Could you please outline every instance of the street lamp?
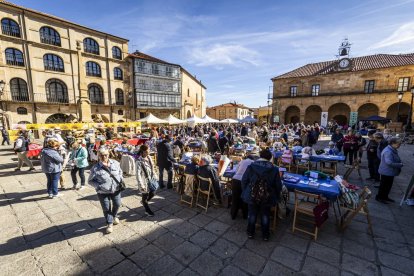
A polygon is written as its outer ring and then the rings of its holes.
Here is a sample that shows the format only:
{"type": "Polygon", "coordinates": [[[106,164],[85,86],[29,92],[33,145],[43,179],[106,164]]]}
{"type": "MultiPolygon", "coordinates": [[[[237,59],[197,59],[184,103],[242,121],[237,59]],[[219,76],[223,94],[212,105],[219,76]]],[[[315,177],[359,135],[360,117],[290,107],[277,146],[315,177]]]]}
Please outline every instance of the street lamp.
{"type": "Polygon", "coordinates": [[[411,130],[412,128],[411,123],[412,125],[412,114],[413,108],[414,92],[414,85],[413,88],[412,86],[410,90],[411,92],[411,98],[410,111],[408,115],[406,130],[411,130]]]}
{"type": "Polygon", "coordinates": [[[398,104],[397,115],[396,122],[399,122],[400,106],[403,96],[403,92],[399,92],[397,98],[398,96],[398,104]]]}

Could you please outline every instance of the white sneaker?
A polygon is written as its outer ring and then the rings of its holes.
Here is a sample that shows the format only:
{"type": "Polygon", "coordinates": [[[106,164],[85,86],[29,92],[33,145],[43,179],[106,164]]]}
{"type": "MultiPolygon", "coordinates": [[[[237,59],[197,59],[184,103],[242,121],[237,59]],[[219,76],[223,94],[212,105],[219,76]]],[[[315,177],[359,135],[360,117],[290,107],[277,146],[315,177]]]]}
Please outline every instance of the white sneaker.
{"type": "Polygon", "coordinates": [[[56,194],[58,195],[53,195],[53,198],[55,198],[63,196],[63,194],[61,193],[56,194]]]}
{"type": "Polygon", "coordinates": [[[48,196],[49,198],[53,198],[53,194],[49,194],[48,196]]]}
{"type": "Polygon", "coordinates": [[[113,224],[109,224],[106,229],[106,233],[109,234],[113,232],[113,224]]]}
{"type": "Polygon", "coordinates": [[[83,185],[82,185],[78,188],[78,190],[82,190],[86,187],[83,185]]]}
{"type": "Polygon", "coordinates": [[[120,222],[118,217],[115,217],[113,223],[113,225],[118,225],[120,222]]]}

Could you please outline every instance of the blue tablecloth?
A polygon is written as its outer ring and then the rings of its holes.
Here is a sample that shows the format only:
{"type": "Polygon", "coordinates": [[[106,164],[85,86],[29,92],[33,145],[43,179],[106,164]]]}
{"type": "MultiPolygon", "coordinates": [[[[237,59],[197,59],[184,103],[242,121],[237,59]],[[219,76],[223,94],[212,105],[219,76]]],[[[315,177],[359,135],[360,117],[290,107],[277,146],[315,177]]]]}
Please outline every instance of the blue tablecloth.
{"type": "MultiPolygon", "coordinates": [[[[315,162],[327,161],[326,162],[332,161],[336,161],[340,162],[341,161],[345,161],[345,156],[343,155],[327,155],[324,154],[320,155],[313,155],[310,157],[310,161],[315,162]]],[[[273,155],[275,159],[277,159],[281,157],[283,155],[283,151],[273,151],[273,155]]],[[[294,159],[301,159],[301,155],[300,153],[296,153],[293,155],[294,159]]]]}
{"type": "MultiPolygon", "coordinates": [[[[297,190],[310,193],[315,194],[321,195],[331,200],[336,200],[340,194],[340,192],[339,183],[332,179],[332,180],[329,181],[325,180],[318,180],[319,185],[320,184],[324,184],[331,185],[330,187],[325,187],[327,186],[320,185],[317,187],[311,186],[308,184],[297,182],[298,183],[293,183],[283,180],[282,179],[283,184],[287,187],[287,189],[292,191],[296,189],[297,190]]],[[[308,179],[301,175],[289,173],[284,173],[301,179],[300,180],[308,181],[308,179]]]]}

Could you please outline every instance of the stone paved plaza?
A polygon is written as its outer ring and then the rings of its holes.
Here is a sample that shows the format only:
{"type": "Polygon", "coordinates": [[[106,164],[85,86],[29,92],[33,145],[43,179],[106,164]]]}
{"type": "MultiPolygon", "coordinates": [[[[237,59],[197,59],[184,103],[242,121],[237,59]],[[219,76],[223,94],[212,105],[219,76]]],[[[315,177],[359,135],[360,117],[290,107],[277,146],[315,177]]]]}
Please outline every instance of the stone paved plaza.
{"type": "MultiPolygon", "coordinates": [[[[374,235],[370,236],[365,218],[361,216],[356,218],[344,233],[337,232],[333,213],[322,227],[316,242],[308,236],[291,232],[292,216],[279,222],[269,242],[262,242],[259,230],[254,240],[248,240],[245,232],[246,222],[240,217],[232,222],[228,209],[213,207],[206,213],[179,203],[179,197],[175,192],[164,190],[158,193],[150,207],[157,213],[153,218],[145,217],[135,185],[135,177],[126,178],[129,189],[123,193],[123,205],[120,211],[121,224],[114,227],[114,232],[108,236],[104,234],[104,219],[95,191],[90,187],[80,191],[66,190],[61,198],[47,199],[45,190],[46,180],[44,173],[23,171],[14,173],[16,158],[9,147],[1,147],[0,155],[0,275],[90,275],[94,274],[113,275],[307,275],[414,275],[414,208],[407,206],[399,207],[398,203],[383,205],[372,199],[369,204],[373,222],[374,235]]],[[[413,160],[414,146],[404,144],[399,151],[406,165],[401,175],[396,178],[391,197],[398,201],[414,170],[413,160]]],[[[357,175],[353,174],[350,182],[358,184],[357,175]]],[[[374,196],[377,190],[370,183],[374,196]]],[[[364,179],[367,175],[367,170],[363,169],[364,179]]],[[[69,172],[64,172],[69,182],[69,172]]],[[[339,172],[344,173],[343,164],[339,172]]],[[[363,166],[367,166],[364,158],[363,166]]]]}

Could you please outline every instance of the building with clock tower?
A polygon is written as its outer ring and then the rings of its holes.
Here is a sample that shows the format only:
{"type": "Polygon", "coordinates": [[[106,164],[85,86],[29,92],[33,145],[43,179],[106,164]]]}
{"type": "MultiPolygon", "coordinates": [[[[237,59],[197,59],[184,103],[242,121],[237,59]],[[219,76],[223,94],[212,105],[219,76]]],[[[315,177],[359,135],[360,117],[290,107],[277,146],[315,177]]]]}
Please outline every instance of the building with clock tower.
{"type": "Polygon", "coordinates": [[[291,71],[272,78],[273,90],[272,118],[273,122],[288,123],[304,122],[308,124],[316,122],[321,124],[321,116],[325,115],[330,120],[334,120],[343,125],[353,124],[360,119],[375,115],[386,117],[395,122],[399,121],[405,124],[410,113],[410,106],[411,96],[410,89],[413,85],[414,71],[414,53],[400,54],[380,54],[356,57],[350,57],[351,44],[345,38],[338,49],[337,59],[333,60],[307,64],[291,71]]]}

